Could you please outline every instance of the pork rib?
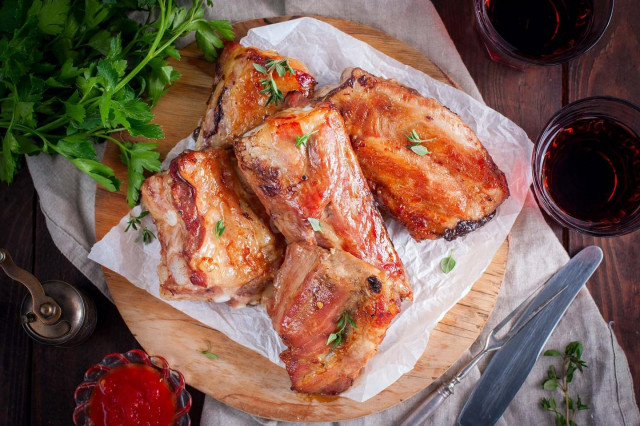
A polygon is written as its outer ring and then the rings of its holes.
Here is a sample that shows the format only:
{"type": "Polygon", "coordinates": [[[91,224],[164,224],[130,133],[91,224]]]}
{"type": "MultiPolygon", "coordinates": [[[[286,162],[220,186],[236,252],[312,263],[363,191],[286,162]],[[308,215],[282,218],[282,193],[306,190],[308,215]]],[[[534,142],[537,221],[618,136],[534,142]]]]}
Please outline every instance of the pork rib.
{"type": "Polygon", "coordinates": [[[337,249],[328,250],[312,245],[293,243],[287,247],[285,259],[274,284],[273,295],[266,297],[266,308],[272,319],[272,324],[288,348],[280,356],[285,363],[292,382],[292,389],[299,392],[331,395],[338,394],[349,388],[367,362],[376,352],[392,319],[398,314],[400,307],[386,275],[378,269],[344,251],[337,249]],[[329,340],[330,334],[339,332],[343,328],[339,338],[329,340]]]}
{"type": "Polygon", "coordinates": [[[226,302],[235,307],[258,303],[265,285],[271,283],[282,260],[283,250],[283,241],[271,232],[268,226],[268,216],[254,195],[244,188],[234,165],[235,159],[231,150],[217,149],[204,152],[186,151],[172,161],[169,170],[153,175],[146,180],[141,189],[143,203],[151,214],[158,229],[158,238],[161,244],[161,263],[158,267],[161,296],[166,299],[182,299],[226,302]]]}
{"type": "Polygon", "coordinates": [[[398,220],[405,226],[416,241],[441,237],[450,240],[474,230],[492,218],[497,208],[509,195],[506,179],[472,130],[454,113],[434,99],[423,97],[418,92],[395,81],[382,79],[357,68],[345,70],[340,85],[321,98],[336,106],[343,116],[348,134],[362,170],[376,199],[398,220]],[[419,143],[430,152],[422,156],[411,150],[412,142],[407,138],[414,132],[423,142],[419,143]]]}
{"type": "Polygon", "coordinates": [[[267,209],[275,225],[284,235],[288,242],[305,242],[327,248],[340,248],[386,272],[393,281],[395,290],[399,298],[411,298],[411,289],[402,264],[391,242],[348,140],[341,115],[329,104],[321,104],[314,107],[290,108],[266,119],[265,123],[235,141],[235,151],[242,174],[267,209]],[[303,143],[301,137],[307,137],[303,143]]]}
{"type": "MultiPolygon", "coordinates": [[[[269,115],[285,107],[282,102],[266,105],[269,95],[261,93],[262,87],[260,80],[267,77],[254,68],[254,64],[265,66],[268,59],[281,60],[285,58],[272,51],[265,51],[252,47],[246,48],[237,43],[228,43],[219,57],[212,94],[200,130],[196,143],[196,149],[200,150],[209,147],[218,147],[231,146],[233,137],[241,135],[261,123],[266,115],[269,115]]],[[[289,58],[288,63],[295,72],[294,76],[287,72],[282,78],[274,71],[273,76],[278,88],[285,97],[290,92],[301,92],[305,97],[311,94],[316,83],[302,62],[289,58]]]]}

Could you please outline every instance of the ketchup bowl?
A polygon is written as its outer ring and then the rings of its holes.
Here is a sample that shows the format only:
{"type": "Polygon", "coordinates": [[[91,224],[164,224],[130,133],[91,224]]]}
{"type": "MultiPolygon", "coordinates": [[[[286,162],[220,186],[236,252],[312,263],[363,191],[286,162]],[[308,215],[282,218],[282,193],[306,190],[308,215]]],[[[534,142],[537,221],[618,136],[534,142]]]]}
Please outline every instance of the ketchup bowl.
{"type": "Polygon", "coordinates": [[[74,395],[76,406],[73,415],[74,425],[92,425],[125,424],[129,425],[148,424],[185,426],[190,424],[189,410],[192,402],[191,396],[186,389],[183,374],[170,368],[166,360],[159,356],[150,356],[140,350],[132,350],[125,353],[115,353],[105,356],[101,362],[90,367],[84,375],[84,380],[77,388],[74,395]]]}

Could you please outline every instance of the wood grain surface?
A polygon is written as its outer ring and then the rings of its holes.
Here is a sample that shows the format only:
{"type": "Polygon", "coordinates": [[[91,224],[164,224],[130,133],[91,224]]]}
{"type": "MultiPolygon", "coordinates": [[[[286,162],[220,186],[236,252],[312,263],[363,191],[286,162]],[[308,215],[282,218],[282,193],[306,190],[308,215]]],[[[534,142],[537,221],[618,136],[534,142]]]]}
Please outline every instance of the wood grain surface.
{"type": "MultiPolygon", "coordinates": [[[[620,344],[628,355],[629,367],[635,380],[634,385],[636,399],[640,401],[640,261],[640,232],[614,238],[600,238],[586,235],[573,231],[566,231],[566,250],[572,255],[589,245],[599,245],[604,253],[603,263],[588,284],[589,290],[599,308],[606,322],[610,322],[620,344]]],[[[590,96],[607,95],[629,100],[640,106],[640,9],[637,2],[626,0],[616,1],[616,9],[620,8],[621,4],[634,4],[625,12],[615,11],[611,25],[604,39],[588,54],[565,66],[564,73],[567,84],[566,103],[590,96]],[[611,65],[617,57],[625,58],[615,66],[611,65]]]]}
{"type": "MultiPolygon", "coordinates": [[[[456,306],[450,310],[431,335],[428,348],[413,370],[382,392],[365,403],[358,403],[346,398],[314,398],[289,391],[290,381],[285,370],[254,352],[241,346],[215,330],[211,329],[134,286],[113,271],[105,270],[105,276],[116,305],[137,340],[148,353],[164,355],[173,367],[182,371],[188,383],[228,405],[262,417],[293,421],[333,421],[358,417],[388,408],[412,396],[446,371],[477,338],[494,306],[506,265],[508,246],[505,242],[482,277],[456,306]],[[217,361],[211,361],[197,352],[207,347],[207,342],[211,342],[214,352],[221,358],[217,361]]],[[[159,141],[162,156],[178,141],[194,129],[204,113],[212,82],[213,65],[203,61],[193,46],[182,50],[182,61],[172,64],[183,76],[159,103],[155,110],[156,122],[162,125],[167,139],[159,141]]],[[[333,18],[321,18],[397,59],[447,83],[452,84],[451,80],[436,66],[416,50],[378,30],[351,22],[333,18]]],[[[123,193],[111,193],[99,188],[96,197],[96,232],[99,239],[128,212],[123,193]]],[[[250,28],[290,18],[262,19],[235,24],[236,36],[239,40],[250,28]]],[[[116,150],[109,148],[103,161],[113,168],[120,179],[125,180],[125,170],[118,160],[116,150]]]]}

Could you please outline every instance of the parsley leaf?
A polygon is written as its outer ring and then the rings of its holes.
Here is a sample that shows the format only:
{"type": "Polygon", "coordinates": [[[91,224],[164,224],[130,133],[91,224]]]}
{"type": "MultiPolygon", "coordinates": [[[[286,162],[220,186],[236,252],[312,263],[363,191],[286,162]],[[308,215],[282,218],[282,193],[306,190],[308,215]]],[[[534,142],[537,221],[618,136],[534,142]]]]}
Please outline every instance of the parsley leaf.
{"type": "MultiPolygon", "coordinates": [[[[174,45],[178,38],[194,31],[206,58],[214,59],[224,39],[233,40],[232,24],[223,20],[205,20],[204,15],[204,0],[192,0],[190,7],[182,7],[170,1],[158,0],[119,1],[107,0],[36,0],[29,2],[7,0],[0,8],[0,180],[11,182],[20,165],[20,155],[44,153],[61,155],[108,190],[119,190],[120,183],[111,169],[99,162],[92,144],[107,141],[117,144],[128,172],[127,199],[132,206],[140,198],[138,193],[146,172],[158,171],[160,166],[156,145],[145,142],[121,142],[110,135],[125,130],[132,136],[157,139],[165,137],[159,126],[151,122],[153,118],[152,107],[180,75],[165,61],[168,56],[179,60],[180,55],[174,45]],[[145,22],[139,23],[128,18],[134,10],[148,16],[145,22]]],[[[142,238],[149,242],[153,235],[149,230],[142,238]]]]}
{"type": "Polygon", "coordinates": [[[39,7],[38,18],[38,26],[42,33],[49,35],[57,35],[62,32],[70,9],[70,0],[53,0],[41,2],[38,0],[34,2],[33,7],[39,7]]]}

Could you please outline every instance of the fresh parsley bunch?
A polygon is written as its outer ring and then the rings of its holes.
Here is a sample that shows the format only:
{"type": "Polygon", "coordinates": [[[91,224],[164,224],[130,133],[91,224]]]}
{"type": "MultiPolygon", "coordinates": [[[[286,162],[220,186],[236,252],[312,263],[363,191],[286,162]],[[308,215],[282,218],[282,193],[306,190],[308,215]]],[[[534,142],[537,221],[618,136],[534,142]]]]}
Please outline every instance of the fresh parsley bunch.
{"type": "Polygon", "coordinates": [[[10,183],[19,167],[22,154],[35,155],[44,152],[65,157],[78,168],[110,191],[119,190],[120,184],[112,169],[97,161],[93,143],[111,141],[119,147],[122,161],[128,168],[127,202],[132,206],[137,202],[145,171],[160,171],[160,162],[155,143],[122,142],[112,136],[125,129],[131,136],[159,139],[164,137],[160,126],[149,123],[153,119],[152,108],[179,75],[166,61],[167,57],[181,58],[173,43],[179,38],[195,30],[197,44],[202,49],[207,60],[214,60],[223,44],[222,39],[233,40],[233,31],[228,21],[204,19],[204,0],[194,0],[189,8],[176,6],[171,0],[64,0],[36,1],[4,0],[0,9],[0,180],[10,183]],[[140,23],[128,17],[134,10],[144,22],[140,23]]]}

